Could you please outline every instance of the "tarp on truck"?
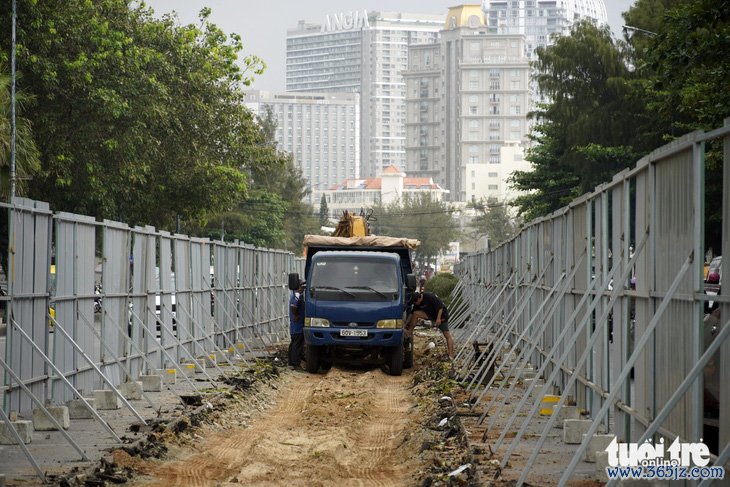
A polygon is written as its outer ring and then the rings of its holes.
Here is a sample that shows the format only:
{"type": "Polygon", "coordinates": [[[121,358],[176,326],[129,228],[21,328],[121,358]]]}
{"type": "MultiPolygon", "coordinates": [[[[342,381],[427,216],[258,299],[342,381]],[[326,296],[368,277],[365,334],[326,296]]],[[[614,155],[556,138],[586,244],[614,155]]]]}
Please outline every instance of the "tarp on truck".
{"type": "Polygon", "coordinates": [[[376,236],[372,235],[368,236],[354,237],[337,237],[314,235],[304,235],[303,245],[307,247],[312,246],[342,246],[365,247],[404,247],[410,249],[415,249],[420,245],[420,241],[415,239],[402,238],[398,237],[376,236]]]}

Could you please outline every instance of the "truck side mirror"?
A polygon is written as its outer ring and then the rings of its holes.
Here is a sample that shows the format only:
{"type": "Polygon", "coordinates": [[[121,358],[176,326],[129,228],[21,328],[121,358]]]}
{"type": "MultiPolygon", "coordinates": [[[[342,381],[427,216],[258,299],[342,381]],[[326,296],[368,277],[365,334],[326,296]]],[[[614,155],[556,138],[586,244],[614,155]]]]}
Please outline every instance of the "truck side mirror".
{"type": "Polygon", "coordinates": [[[417,285],[416,276],[413,274],[407,274],[406,277],[406,286],[408,291],[413,293],[416,289],[417,285]]]}
{"type": "Polygon", "coordinates": [[[299,281],[300,283],[299,274],[297,273],[290,273],[288,276],[288,286],[290,290],[295,291],[299,288],[299,281]]]}

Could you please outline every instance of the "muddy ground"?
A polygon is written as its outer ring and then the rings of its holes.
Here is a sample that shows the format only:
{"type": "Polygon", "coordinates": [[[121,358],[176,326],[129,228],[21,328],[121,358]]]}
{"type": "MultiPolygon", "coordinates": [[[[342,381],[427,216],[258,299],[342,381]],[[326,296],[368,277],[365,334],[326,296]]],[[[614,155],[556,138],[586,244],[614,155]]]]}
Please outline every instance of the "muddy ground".
{"type": "Polygon", "coordinates": [[[356,367],[338,364],[326,372],[310,374],[279,366],[286,363],[284,350],[272,350],[272,356],[230,378],[228,388],[208,391],[202,398],[199,406],[171,423],[157,425],[146,438],[133,445],[112,451],[93,473],[63,479],[61,485],[109,485],[123,481],[136,486],[418,486],[503,484],[494,480],[494,473],[480,448],[469,446],[456,403],[450,397],[460,395],[439,333],[428,330],[416,333],[416,364],[399,377],[392,377],[378,367],[356,367]],[[426,345],[434,340],[438,346],[432,351],[426,345]]]}

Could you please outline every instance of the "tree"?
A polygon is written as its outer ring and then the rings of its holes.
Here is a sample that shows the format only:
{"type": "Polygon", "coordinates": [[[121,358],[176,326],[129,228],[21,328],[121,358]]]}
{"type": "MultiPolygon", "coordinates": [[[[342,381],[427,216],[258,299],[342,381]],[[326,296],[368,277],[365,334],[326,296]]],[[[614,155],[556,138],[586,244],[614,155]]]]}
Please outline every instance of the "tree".
{"type": "MultiPolygon", "coordinates": [[[[15,147],[16,177],[16,195],[21,197],[25,194],[31,179],[40,167],[39,154],[33,138],[30,122],[21,116],[24,106],[30,100],[21,92],[16,92],[16,136],[15,147]]],[[[0,199],[10,202],[11,176],[10,172],[11,160],[11,76],[0,70],[0,199]]],[[[0,214],[0,264],[4,272],[8,267],[8,217],[6,209],[1,209],[0,214]]]]}
{"type": "Polygon", "coordinates": [[[488,237],[493,248],[511,239],[517,233],[518,223],[509,215],[507,202],[499,202],[493,199],[486,201],[480,201],[474,204],[469,204],[478,212],[476,217],[472,220],[471,225],[476,236],[484,235],[488,237]]]}
{"type": "Polygon", "coordinates": [[[319,218],[319,222],[320,226],[329,226],[329,211],[327,201],[325,195],[323,194],[320,201],[319,218]]]}
{"type": "MultiPolygon", "coordinates": [[[[730,0],[692,0],[682,2],[674,8],[667,11],[662,24],[645,55],[645,70],[651,84],[648,107],[658,118],[657,127],[670,127],[661,134],[669,140],[695,130],[711,130],[721,125],[730,112],[730,33],[730,0]]],[[[707,145],[705,182],[705,204],[706,226],[705,239],[707,247],[720,248],[722,241],[723,149],[721,143],[710,141],[707,145]]]]}
{"type": "Polygon", "coordinates": [[[569,35],[558,37],[552,46],[537,49],[536,76],[540,91],[551,99],[547,104],[539,106],[533,115],[538,119],[531,138],[539,143],[528,151],[527,159],[533,164],[534,172],[517,172],[510,178],[514,187],[531,193],[518,197],[515,203],[524,217],[531,218],[547,214],[559,208],[576,196],[593,190],[595,186],[606,181],[616,172],[635,163],[638,158],[661,144],[661,138],[657,136],[652,118],[647,115],[645,104],[645,86],[636,79],[627,62],[627,56],[613,40],[608,27],[598,27],[586,21],[574,24],[569,35]]]}
{"type": "MultiPolygon", "coordinates": [[[[243,46],[238,35],[227,36],[208,20],[210,9],[201,10],[200,25],[179,26],[173,18],[154,19],[150,8],[125,0],[102,0],[94,2],[79,0],[38,2],[22,0],[18,1],[18,68],[24,75],[22,88],[37,100],[25,113],[32,125],[43,166],[29,188],[29,196],[49,201],[54,209],[170,228],[178,215],[184,220],[204,220],[207,216],[230,208],[246,194],[247,178],[243,169],[268,161],[258,159],[257,146],[261,137],[249,112],[243,106],[243,86],[264,67],[255,56],[245,58],[246,72],[235,63],[243,46]]],[[[9,45],[10,7],[0,9],[0,43],[9,45]]],[[[9,0],[1,0],[3,7],[9,6],[9,0]]]]}
{"type": "Polygon", "coordinates": [[[421,240],[421,245],[415,250],[415,261],[422,267],[434,262],[439,253],[448,249],[449,243],[455,240],[457,236],[457,224],[452,217],[452,210],[447,204],[441,201],[434,199],[430,193],[417,193],[413,195],[405,195],[401,201],[396,201],[386,206],[379,205],[372,208],[373,214],[378,220],[374,223],[374,233],[381,235],[411,238],[421,240]]]}
{"type": "MultiPolygon", "coordinates": [[[[32,100],[23,93],[16,91],[16,139],[15,143],[16,175],[16,195],[23,196],[33,175],[37,172],[40,167],[39,153],[33,137],[30,120],[21,116],[27,103],[32,100]]],[[[11,76],[5,73],[4,69],[0,69],[0,198],[9,202],[11,180],[10,182],[11,146],[11,76]]]]}
{"type": "Polygon", "coordinates": [[[255,117],[260,141],[256,149],[258,164],[250,164],[250,194],[237,204],[233,210],[224,212],[211,217],[204,231],[207,236],[220,236],[220,228],[224,228],[224,237],[228,240],[238,239],[251,244],[264,247],[283,248],[296,253],[301,252],[304,234],[317,232],[317,223],[312,206],[303,202],[309,191],[300,169],[296,167],[291,154],[278,150],[275,138],[277,123],[274,112],[267,106],[262,115],[255,117]]]}

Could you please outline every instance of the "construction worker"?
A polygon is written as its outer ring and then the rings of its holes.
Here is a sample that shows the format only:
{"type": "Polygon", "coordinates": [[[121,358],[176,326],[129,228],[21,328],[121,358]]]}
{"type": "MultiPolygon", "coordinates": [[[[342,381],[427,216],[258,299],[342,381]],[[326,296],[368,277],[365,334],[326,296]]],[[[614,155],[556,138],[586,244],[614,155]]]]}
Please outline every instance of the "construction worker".
{"type": "Polygon", "coordinates": [[[304,281],[300,281],[298,289],[292,293],[289,302],[290,306],[289,310],[290,322],[290,334],[291,340],[288,351],[288,361],[291,368],[296,370],[301,367],[301,362],[304,349],[304,338],[303,334],[304,318],[304,281]]]}
{"type": "Polygon", "coordinates": [[[430,292],[415,292],[412,297],[411,302],[413,305],[413,312],[407,325],[406,334],[410,338],[419,319],[427,319],[432,321],[439,329],[442,333],[446,341],[448,353],[450,358],[454,358],[454,343],[449,331],[448,324],[448,310],[444,303],[434,294],[430,292]]]}

